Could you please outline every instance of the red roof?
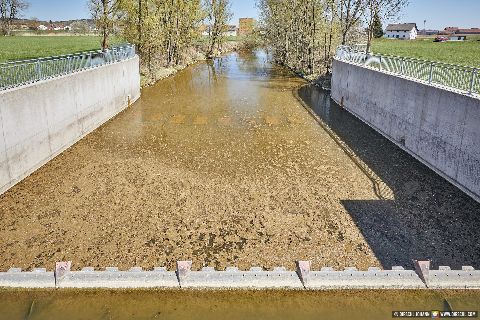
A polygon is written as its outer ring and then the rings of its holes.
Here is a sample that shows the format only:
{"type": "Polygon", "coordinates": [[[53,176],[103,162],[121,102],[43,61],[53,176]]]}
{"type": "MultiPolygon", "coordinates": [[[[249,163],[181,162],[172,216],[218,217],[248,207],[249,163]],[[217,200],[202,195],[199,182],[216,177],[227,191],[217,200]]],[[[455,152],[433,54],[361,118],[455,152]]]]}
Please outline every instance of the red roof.
{"type": "Polygon", "coordinates": [[[454,32],[457,34],[480,34],[480,28],[472,28],[468,29],[458,29],[454,32]]]}

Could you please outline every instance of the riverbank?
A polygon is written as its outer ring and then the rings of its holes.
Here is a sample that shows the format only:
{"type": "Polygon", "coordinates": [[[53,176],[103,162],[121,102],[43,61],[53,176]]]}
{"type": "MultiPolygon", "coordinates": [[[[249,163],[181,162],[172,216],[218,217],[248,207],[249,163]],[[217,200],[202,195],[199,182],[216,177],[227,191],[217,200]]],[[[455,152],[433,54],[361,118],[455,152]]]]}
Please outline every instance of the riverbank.
{"type": "MultiPolygon", "coordinates": [[[[141,61],[141,86],[142,88],[150,86],[156,83],[156,82],[174,75],[178,72],[198,62],[208,60],[205,54],[206,50],[203,46],[196,46],[198,47],[191,48],[184,59],[184,62],[175,66],[165,67],[158,63],[152,67],[151,66],[152,71],[150,71],[147,65],[144,61],[141,61]]],[[[222,50],[216,53],[216,57],[218,57],[239,50],[240,43],[236,41],[227,41],[222,46],[222,50]]]]}

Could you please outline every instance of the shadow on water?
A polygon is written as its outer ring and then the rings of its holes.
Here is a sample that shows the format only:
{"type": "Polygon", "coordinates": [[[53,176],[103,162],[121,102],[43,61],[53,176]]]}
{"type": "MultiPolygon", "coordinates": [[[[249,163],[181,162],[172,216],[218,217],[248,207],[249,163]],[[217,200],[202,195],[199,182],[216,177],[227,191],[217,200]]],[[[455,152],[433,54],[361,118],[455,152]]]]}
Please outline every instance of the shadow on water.
{"type": "Polygon", "coordinates": [[[382,265],[386,268],[396,265],[412,267],[412,259],[431,259],[434,266],[445,265],[458,268],[465,264],[480,268],[480,205],[461,191],[335,103],[326,92],[314,86],[304,86],[294,93],[301,102],[314,113],[317,120],[337,141],[344,150],[352,153],[351,157],[362,168],[372,181],[374,189],[378,179],[393,194],[390,199],[376,192],[380,200],[341,200],[342,204],[349,213],[382,265]]]}

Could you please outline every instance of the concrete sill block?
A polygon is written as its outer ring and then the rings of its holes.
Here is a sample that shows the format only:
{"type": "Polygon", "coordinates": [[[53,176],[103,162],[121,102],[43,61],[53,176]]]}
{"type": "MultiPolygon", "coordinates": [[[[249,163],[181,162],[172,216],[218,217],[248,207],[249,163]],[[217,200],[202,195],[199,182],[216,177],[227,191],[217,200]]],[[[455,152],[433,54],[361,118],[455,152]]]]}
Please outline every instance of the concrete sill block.
{"type": "Polygon", "coordinates": [[[415,270],[406,270],[402,267],[395,266],[390,270],[383,270],[377,267],[371,267],[366,270],[358,270],[354,267],[348,267],[342,270],[336,270],[331,267],[323,267],[319,270],[312,270],[310,261],[297,261],[297,270],[293,271],[278,267],[268,271],[258,267],[253,267],[248,270],[240,270],[235,267],[229,267],[224,270],[218,271],[211,267],[205,267],[198,271],[191,270],[193,261],[178,261],[176,271],[169,271],[163,267],[156,267],[152,270],[144,270],[140,267],[133,267],[128,270],[120,270],[115,267],[107,267],[103,270],[96,270],[91,267],[85,267],[78,271],[71,271],[71,262],[57,262],[55,271],[49,272],[42,268],[38,268],[31,271],[23,271],[18,268],[12,268],[5,272],[0,272],[0,287],[21,288],[110,288],[114,289],[131,288],[237,289],[277,289],[300,290],[363,289],[480,289],[480,271],[466,265],[460,270],[452,270],[447,266],[441,266],[436,270],[430,270],[430,261],[420,261],[414,260],[415,270]]]}
{"type": "Polygon", "coordinates": [[[19,268],[12,268],[5,272],[0,272],[0,287],[28,288],[55,288],[55,281],[54,272],[47,272],[45,268],[37,268],[31,271],[23,271],[19,268]]]}

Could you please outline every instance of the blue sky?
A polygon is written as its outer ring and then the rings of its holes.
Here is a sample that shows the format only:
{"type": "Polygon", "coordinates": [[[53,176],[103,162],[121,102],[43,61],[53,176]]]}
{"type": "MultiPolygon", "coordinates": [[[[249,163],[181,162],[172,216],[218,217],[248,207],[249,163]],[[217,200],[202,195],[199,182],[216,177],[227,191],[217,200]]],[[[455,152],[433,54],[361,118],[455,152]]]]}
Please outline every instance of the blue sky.
{"type": "MultiPolygon", "coordinates": [[[[427,20],[426,29],[442,29],[447,26],[472,27],[480,27],[480,0],[410,0],[411,4],[405,9],[399,22],[417,22],[419,29],[423,29],[423,20],[427,20]]],[[[24,16],[27,18],[36,17],[42,20],[65,20],[89,17],[86,0],[29,0],[31,6],[24,16]]],[[[255,0],[231,0],[233,13],[232,23],[238,24],[238,17],[258,17],[258,13],[255,7],[255,0]]]]}
{"type": "MultiPolygon", "coordinates": [[[[35,17],[41,20],[68,20],[82,18],[88,18],[89,16],[87,0],[28,0],[30,7],[24,15],[25,18],[35,17]]],[[[251,17],[258,18],[258,14],[254,0],[232,0],[232,10],[234,14],[231,21],[232,24],[238,24],[238,19],[241,17],[251,17]]]]}
{"type": "Polygon", "coordinates": [[[427,19],[426,26],[427,29],[443,29],[448,26],[453,26],[469,28],[474,27],[480,27],[480,0],[410,0],[410,4],[406,10],[403,13],[400,20],[403,22],[416,22],[419,29],[423,29],[423,21],[427,19]]]}

